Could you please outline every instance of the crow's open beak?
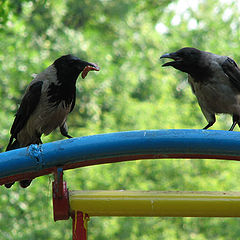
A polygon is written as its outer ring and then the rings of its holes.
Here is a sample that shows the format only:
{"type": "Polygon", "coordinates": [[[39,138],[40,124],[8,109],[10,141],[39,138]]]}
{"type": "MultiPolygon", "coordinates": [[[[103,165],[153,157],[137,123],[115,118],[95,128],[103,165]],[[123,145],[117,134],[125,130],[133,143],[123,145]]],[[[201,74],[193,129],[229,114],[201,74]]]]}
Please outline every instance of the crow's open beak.
{"type": "Polygon", "coordinates": [[[100,69],[100,68],[97,64],[93,63],[88,63],[87,67],[86,65],[85,68],[83,70],[81,75],[83,79],[86,77],[89,71],[99,71],[100,69]]]}
{"type": "Polygon", "coordinates": [[[168,53],[161,56],[160,59],[165,58],[169,58],[174,60],[175,61],[168,62],[162,65],[162,67],[169,66],[173,66],[175,63],[183,61],[182,60],[182,58],[178,57],[175,52],[173,53],[168,53]]]}

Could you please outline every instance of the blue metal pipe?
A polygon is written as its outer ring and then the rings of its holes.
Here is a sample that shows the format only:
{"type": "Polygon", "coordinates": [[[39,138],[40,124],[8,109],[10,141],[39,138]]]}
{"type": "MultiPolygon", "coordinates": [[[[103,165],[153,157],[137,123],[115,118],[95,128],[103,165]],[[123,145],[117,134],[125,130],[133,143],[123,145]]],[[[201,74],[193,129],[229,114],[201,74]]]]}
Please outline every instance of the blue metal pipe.
{"type": "MultiPolygon", "coordinates": [[[[240,160],[240,136],[239,132],[220,131],[210,130],[147,130],[143,131],[137,131],[121,132],[88,136],[53,142],[40,145],[32,145],[27,148],[23,148],[6,152],[0,154],[0,184],[7,181],[1,181],[7,177],[24,174],[29,174],[33,177],[48,174],[55,168],[60,166],[64,169],[68,169],[83,166],[99,164],[110,162],[116,162],[136,159],[173,158],[208,158],[232,160],[240,160]]],[[[17,180],[24,177],[16,177],[17,180]]]]}

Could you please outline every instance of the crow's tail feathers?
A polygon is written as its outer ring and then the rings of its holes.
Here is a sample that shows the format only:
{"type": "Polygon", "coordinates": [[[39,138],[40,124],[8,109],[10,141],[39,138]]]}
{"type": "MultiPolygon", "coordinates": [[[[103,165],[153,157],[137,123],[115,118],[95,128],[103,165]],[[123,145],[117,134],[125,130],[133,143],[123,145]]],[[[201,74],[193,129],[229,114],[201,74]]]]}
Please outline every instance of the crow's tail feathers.
{"type": "MultiPolygon", "coordinates": [[[[7,147],[6,150],[7,151],[13,150],[19,148],[19,144],[17,140],[16,139],[13,143],[14,138],[15,137],[11,136],[7,147]]],[[[6,189],[7,188],[11,188],[11,186],[15,183],[13,182],[5,184],[6,189]]]]}
{"type": "Polygon", "coordinates": [[[13,143],[14,138],[15,137],[11,136],[7,147],[6,150],[6,151],[13,150],[19,148],[19,143],[16,139],[13,143]]]}
{"type": "MultiPolygon", "coordinates": [[[[15,141],[13,136],[11,136],[7,147],[6,150],[6,151],[15,150],[13,149],[18,149],[20,146],[19,142],[16,139],[15,141]]],[[[31,184],[32,180],[33,179],[26,179],[28,180],[24,180],[20,181],[20,185],[22,188],[26,188],[27,187],[31,184]]],[[[15,183],[13,182],[5,184],[6,189],[7,188],[11,188],[11,186],[15,183]]],[[[40,138],[39,142],[42,143],[40,138]]]]}

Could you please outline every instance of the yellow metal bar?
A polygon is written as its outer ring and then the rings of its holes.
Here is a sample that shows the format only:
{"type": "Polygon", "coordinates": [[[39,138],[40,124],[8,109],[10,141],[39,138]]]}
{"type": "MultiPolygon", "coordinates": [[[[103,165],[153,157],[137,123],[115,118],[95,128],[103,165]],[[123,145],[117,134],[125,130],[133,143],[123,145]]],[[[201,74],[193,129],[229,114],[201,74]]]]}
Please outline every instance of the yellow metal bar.
{"type": "Polygon", "coordinates": [[[86,213],[90,216],[159,216],[180,217],[178,216],[187,217],[240,217],[240,192],[203,192],[159,191],[148,192],[134,191],[123,191],[70,191],[69,194],[70,207],[71,211],[79,211],[86,213]]]}

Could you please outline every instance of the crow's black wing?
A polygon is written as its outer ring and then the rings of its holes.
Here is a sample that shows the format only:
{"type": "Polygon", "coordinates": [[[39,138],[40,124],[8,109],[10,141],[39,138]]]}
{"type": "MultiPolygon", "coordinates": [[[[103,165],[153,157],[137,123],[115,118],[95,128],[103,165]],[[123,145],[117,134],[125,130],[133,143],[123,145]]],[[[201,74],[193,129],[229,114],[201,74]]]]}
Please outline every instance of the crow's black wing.
{"type": "Polygon", "coordinates": [[[227,76],[228,76],[230,81],[233,85],[234,87],[240,91],[240,70],[238,66],[234,60],[228,57],[223,63],[222,66],[223,70],[227,76]]]}
{"type": "Polygon", "coordinates": [[[19,108],[17,112],[10,132],[12,136],[12,137],[16,138],[18,133],[19,133],[26,123],[38,104],[40,99],[43,82],[41,81],[39,81],[31,85],[27,92],[25,94],[22,100],[19,108]]]}
{"type": "Polygon", "coordinates": [[[73,95],[73,100],[71,104],[71,108],[70,111],[71,113],[74,108],[76,99],[76,88],[73,95]]]}

